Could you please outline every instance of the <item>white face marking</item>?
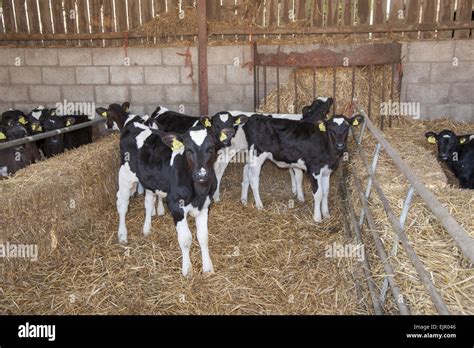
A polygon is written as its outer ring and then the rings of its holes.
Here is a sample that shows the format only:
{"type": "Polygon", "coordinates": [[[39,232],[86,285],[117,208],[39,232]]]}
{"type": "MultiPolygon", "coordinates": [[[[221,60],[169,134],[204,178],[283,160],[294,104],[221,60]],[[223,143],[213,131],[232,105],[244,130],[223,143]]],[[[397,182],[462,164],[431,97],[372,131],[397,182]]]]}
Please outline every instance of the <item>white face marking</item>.
{"type": "Polygon", "coordinates": [[[112,129],[117,131],[121,130],[120,129],[115,121],[114,120],[112,129]]]}
{"type": "Polygon", "coordinates": [[[207,135],[207,130],[203,129],[204,130],[190,131],[190,133],[191,139],[197,144],[195,145],[201,146],[203,143],[207,135]]]}
{"type": "Polygon", "coordinates": [[[443,138],[450,138],[451,136],[446,134],[446,135],[443,136],[443,138]]]}
{"type": "Polygon", "coordinates": [[[34,111],[33,110],[32,115],[36,120],[40,120],[39,119],[42,113],[42,111],[40,110],[36,111],[34,111]]]}
{"type": "Polygon", "coordinates": [[[333,122],[337,124],[339,125],[337,126],[341,126],[344,121],[345,121],[344,118],[333,118],[333,122]]]}
{"type": "Polygon", "coordinates": [[[181,155],[183,154],[185,149],[183,148],[185,147],[181,147],[179,150],[172,152],[171,158],[170,161],[170,166],[172,166],[174,162],[174,160],[177,155],[181,155]]]}
{"type": "Polygon", "coordinates": [[[219,116],[221,121],[225,123],[228,119],[229,115],[227,114],[220,114],[219,116]]]}
{"type": "Polygon", "coordinates": [[[470,140],[474,139],[474,135],[471,135],[469,139],[470,140]]]}
{"type": "Polygon", "coordinates": [[[198,172],[198,174],[203,176],[207,174],[207,170],[205,168],[201,167],[198,172]]]}
{"type": "Polygon", "coordinates": [[[199,124],[199,120],[198,120],[191,126],[193,127],[197,126],[199,124]]]}
{"type": "Polygon", "coordinates": [[[144,143],[146,140],[152,133],[150,129],[147,128],[141,132],[140,133],[136,138],[138,150],[139,149],[144,145],[144,143]]]}
{"type": "Polygon", "coordinates": [[[324,102],[326,102],[328,99],[328,97],[319,97],[316,99],[324,102]]]}
{"type": "Polygon", "coordinates": [[[159,105],[160,109],[157,114],[157,116],[162,114],[170,110],[164,107],[160,106],[159,105]]]}

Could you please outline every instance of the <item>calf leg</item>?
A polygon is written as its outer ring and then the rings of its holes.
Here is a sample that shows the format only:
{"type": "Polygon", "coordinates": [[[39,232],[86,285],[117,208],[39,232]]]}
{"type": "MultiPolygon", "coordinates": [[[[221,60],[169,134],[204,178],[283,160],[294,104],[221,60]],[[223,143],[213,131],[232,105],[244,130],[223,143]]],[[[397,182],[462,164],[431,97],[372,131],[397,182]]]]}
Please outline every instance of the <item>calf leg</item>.
{"type": "Polygon", "coordinates": [[[254,159],[249,165],[249,170],[248,174],[255,202],[256,208],[259,209],[263,209],[263,204],[260,197],[259,190],[259,178],[262,166],[266,159],[266,155],[262,154],[254,159]]]}
{"type": "Polygon", "coordinates": [[[145,191],[144,187],[142,186],[140,182],[138,182],[137,194],[138,193],[140,195],[144,193],[145,191]]]}
{"type": "Polygon", "coordinates": [[[297,193],[297,189],[295,175],[293,168],[289,168],[290,178],[291,176],[291,182],[292,192],[295,196],[297,193]]]}
{"type": "Polygon", "coordinates": [[[226,168],[228,166],[230,159],[228,154],[227,151],[223,151],[219,156],[216,162],[215,163],[214,168],[217,180],[217,185],[216,190],[213,196],[213,200],[216,202],[220,202],[220,183],[226,168]]]}
{"type": "Polygon", "coordinates": [[[323,221],[322,220],[321,213],[321,204],[323,195],[322,182],[322,176],[319,170],[319,175],[314,172],[311,173],[311,179],[313,188],[314,208],[314,212],[313,217],[314,221],[319,222],[323,221]]]}
{"type": "Polygon", "coordinates": [[[150,232],[151,226],[151,219],[155,204],[156,197],[154,193],[150,190],[146,190],[145,193],[145,222],[143,228],[143,235],[148,236],[150,232]]]}
{"type": "Polygon", "coordinates": [[[190,257],[190,250],[192,243],[192,235],[190,230],[186,218],[185,214],[183,219],[177,222],[176,227],[178,235],[178,240],[182,253],[182,272],[183,276],[187,276],[191,274],[192,268],[190,257]]]}
{"type": "Polygon", "coordinates": [[[124,244],[128,243],[127,242],[126,214],[128,210],[129,200],[137,181],[136,175],[131,171],[128,162],[120,167],[119,174],[119,189],[117,193],[117,209],[119,216],[119,220],[118,237],[119,243],[124,244]]]}
{"type": "Polygon", "coordinates": [[[156,211],[158,216],[163,216],[165,213],[164,209],[163,200],[161,196],[159,194],[157,198],[158,202],[157,207],[157,211],[156,211]]]}
{"type": "Polygon", "coordinates": [[[302,186],[303,178],[303,172],[301,169],[293,168],[294,174],[295,184],[296,188],[296,192],[298,201],[303,202],[304,202],[304,195],[302,186]]]}
{"type": "Polygon", "coordinates": [[[209,254],[208,245],[208,209],[203,209],[196,218],[197,236],[200,245],[202,257],[203,266],[202,267],[204,273],[213,273],[214,271],[213,265],[209,254]]]}
{"type": "Polygon", "coordinates": [[[243,205],[247,205],[248,199],[249,179],[249,168],[248,164],[245,164],[243,171],[242,191],[241,192],[241,201],[243,205]]]}
{"type": "Polygon", "coordinates": [[[328,218],[330,217],[328,205],[328,198],[330,186],[330,174],[326,175],[322,175],[322,188],[323,192],[322,201],[322,214],[324,218],[328,218]]]}

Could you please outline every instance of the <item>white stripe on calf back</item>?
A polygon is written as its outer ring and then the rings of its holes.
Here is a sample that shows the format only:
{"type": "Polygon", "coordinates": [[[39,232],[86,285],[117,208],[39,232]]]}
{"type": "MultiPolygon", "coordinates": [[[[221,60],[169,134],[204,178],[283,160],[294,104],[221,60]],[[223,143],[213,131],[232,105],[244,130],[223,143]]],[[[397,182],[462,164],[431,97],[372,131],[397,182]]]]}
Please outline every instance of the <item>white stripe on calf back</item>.
{"type": "Polygon", "coordinates": [[[144,143],[146,140],[152,133],[150,129],[145,129],[136,137],[137,147],[139,150],[142,146],[143,148],[144,143]]]}

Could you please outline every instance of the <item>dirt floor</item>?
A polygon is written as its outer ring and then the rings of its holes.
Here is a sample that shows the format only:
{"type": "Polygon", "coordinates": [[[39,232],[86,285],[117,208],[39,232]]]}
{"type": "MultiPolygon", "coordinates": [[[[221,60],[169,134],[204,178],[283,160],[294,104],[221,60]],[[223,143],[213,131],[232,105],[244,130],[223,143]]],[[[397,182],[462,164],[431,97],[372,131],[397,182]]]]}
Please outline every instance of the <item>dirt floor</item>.
{"type": "MultiPolygon", "coordinates": [[[[245,208],[240,202],[242,164],[231,164],[224,176],[220,203],[211,205],[209,246],[216,273],[212,275],[202,275],[200,249],[194,235],[191,257],[193,264],[193,274],[189,279],[181,276],[181,255],[172,218],[168,212],[162,217],[153,217],[151,237],[145,238],[141,232],[144,216],[143,197],[132,198],[127,220],[129,231],[129,246],[118,246],[116,234],[118,217],[114,206],[97,218],[90,228],[78,230],[72,235],[63,237],[57,248],[46,258],[14,271],[14,261],[2,262],[0,270],[9,275],[0,285],[0,313],[45,314],[368,314],[367,293],[355,280],[360,272],[357,259],[326,257],[326,249],[334,243],[344,244],[349,242],[344,231],[337,187],[337,174],[333,175],[330,198],[331,219],[319,224],[312,221],[312,199],[309,181],[305,178],[305,203],[300,203],[292,196],[289,173],[267,162],[261,174],[261,194],[265,209],[258,212],[253,205],[253,198],[249,198],[249,205],[245,208]]],[[[190,228],[195,231],[193,221],[190,228]]]]}

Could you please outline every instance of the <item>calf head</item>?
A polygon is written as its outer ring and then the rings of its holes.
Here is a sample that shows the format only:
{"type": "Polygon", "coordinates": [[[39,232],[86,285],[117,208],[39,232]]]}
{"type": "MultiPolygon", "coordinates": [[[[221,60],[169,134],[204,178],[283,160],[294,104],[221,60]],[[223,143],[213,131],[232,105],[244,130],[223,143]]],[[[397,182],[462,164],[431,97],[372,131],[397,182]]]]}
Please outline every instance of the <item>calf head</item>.
{"type": "Polygon", "coordinates": [[[41,122],[51,116],[56,116],[56,108],[50,109],[45,108],[44,106],[40,105],[29,113],[28,112],[27,118],[28,122],[33,123],[31,122],[37,121],[41,122]]]}
{"type": "Polygon", "coordinates": [[[219,148],[226,147],[230,146],[231,141],[235,134],[238,126],[243,125],[248,121],[248,117],[244,115],[232,116],[228,111],[223,111],[216,114],[212,117],[212,122],[210,121],[205,123],[205,126],[211,129],[212,134],[213,134],[219,148]]]}
{"type": "Polygon", "coordinates": [[[313,119],[314,117],[314,122],[320,119],[325,120],[326,116],[329,112],[331,107],[333,104],[333,98],[329,97],[318,97],[313,101],[311,105],[303,107],[302,111],[303,119],[313,119]]]}
{"type": "MultiPolygon", "coordinates": [[[[63,148],[63,138],[62,134],[58,135],[55,135],[44,140],[44,148],[45,156],[49,156],[57,154],[62,152],[63,148]]],[[[50,116],[43,120],[41,124],[42,126],[42,130],[45,132],[53,131],[65,127],[66,118],[61,117],[56,115],[54,116],[50,116]]]]}
{"type": "Polygon", "coordinates": [[[27,136],[28,134],[27,130],[26,129],[23,125],[19,124],[15,124],[6,128],[6,139],[9,141],[13,140],[20,139],[27,136]]]}
{"type": "Polygon", "coordinates": [[[102,108],[103,107],[96,108],[96,112],[102,117],[106,117],[106,125],[105,125],[107,129],[120,130],[122,129],[127,118],[129,114],[129,110],[130,104],[129,102],[125,102],[121,105],[114,103],[109,105],[108,109],[102,108]]]}
{"type": "Polygon", "coordinates": [[[26,116],[22,111],[18,110],[11,110],[4,112],[2,115],[2,122],[5,126],[9,126],[18,125],[26,126],[28,122],[26,116]]]}
{"type": "Polygon", "coordinates": [[[178,151],[184,152],[186,160],[191,176],[193,182],[201,184],[208,183],[214,175],[214,169],[213,167],[217,157],[217,147],[215,139],[210,130],[199,125],[191,128],[184,134],[167,133],[157,130],[158,133],[165,144],[170,147],[173,152],[178,151]]]}
{"type": "Polygon", "coordinates": [[[364,119],[362,115],[356,115],[350,118],[343,115],[336,115],[325,121],[320,120],[316,123],[318,127],[321,132],[326,132],[329,140],[330,145],[338,152],[344,152],[347,148],[347,140],[350,128],[353,126],[356,126],[362,123],[364,119]]]}
{"type": "Polygon", "coordinates": [[[470,141],[471,135],[465,135],[457,136],[453,131],[449,130],[444,130],[439,133],[431,132],[424,133],[426,138],[427,138],[428,142],[433,144],[437,144],[438,150],[438,158],[442,161],[454,160],[453,159],[458,151],[459,146],[466,143],[470,141]]]}

